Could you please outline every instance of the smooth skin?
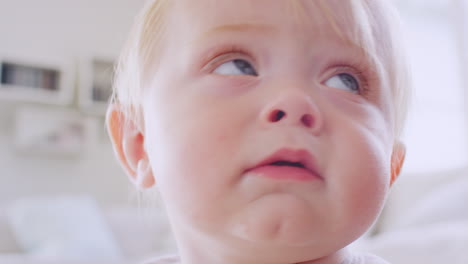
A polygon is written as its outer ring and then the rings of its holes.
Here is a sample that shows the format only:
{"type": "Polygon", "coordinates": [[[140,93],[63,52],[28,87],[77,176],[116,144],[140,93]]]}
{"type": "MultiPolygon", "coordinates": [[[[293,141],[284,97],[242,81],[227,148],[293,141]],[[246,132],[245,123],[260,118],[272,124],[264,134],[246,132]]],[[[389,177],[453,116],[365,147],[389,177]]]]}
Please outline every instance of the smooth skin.
{"type": "MultiPolygon", "coordinates": [[[[108,113],[108,127],[115,151],[122,165],[134,183],[141,188],[150,188],[156,183],[165,204],[177,242],[182,263],[275,264],[298,263],[385,263],[376,258],[358,258],[346,250],[346,246],[364,233],[379,215],[391,185],[398,175],[405,156],[404,145],[394,140],[390,88],[368,64],[357,48],[339,37],[327,23],[300,23],[283,14],[288,7],[287,1],[256,0],[216,1],[216,12],[208,12],[205,7],[214,3],[209,0],[185,1],[174,3],[167,22],[168,32],[158,68],[147,85],[142,103],[144,124],[136,124],[123,113],[120,104],[110,105],[108,113]],[[268,179],[245,171],[281,148],[307,151],[315,160],[320,179],[305,181],[268,179]],[[276,119],[278,111],[285,114],[276,119]]],[[[306,15],[321,16],[307,1],[303,1],[306,15]]],[[[329,6],[339,14],[342,0],[331,0],[329,6]]]]}

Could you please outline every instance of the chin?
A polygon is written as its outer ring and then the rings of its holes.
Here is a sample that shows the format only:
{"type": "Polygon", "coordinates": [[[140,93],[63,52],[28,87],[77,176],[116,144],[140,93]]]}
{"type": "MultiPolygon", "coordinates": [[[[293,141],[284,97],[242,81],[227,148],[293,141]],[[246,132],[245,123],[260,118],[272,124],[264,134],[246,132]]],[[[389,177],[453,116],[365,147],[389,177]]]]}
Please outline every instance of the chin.
{"type": "MultiPolygon", "coordinates": [[[[303,245],[301,246],[289,244],[289,239],[285,239],[277,238],[274,240],[269,241],[265,240],[254,240],[252,239],[259,239],[250,237],[250,240],[244,240],[244,238],[238,239],[236,244],[230,249],[234,249],[235,253],[245,256],[255,256],[255,262],[260,263],[299,263],[314,259],[318,259],[328,255],[335,249],[331,250],[330,249],[329,245],[303,245]]],[[[301,244],[308,244],[302,241],[301,244]]]]}
{"type": "Polygon", "coordinates": [[[320,214],[310,204],[294,195],[277,194],[263,197],[249,205],[247,209],[242,211],[242,213],[236,217],[235,222],[231,224],[231,233],[235,236],[247,242],[266,247],[283,248],[299,248],[308,247],[321,244],[322,241],[323,227],[327,225],[319,218],[320,214]]]}

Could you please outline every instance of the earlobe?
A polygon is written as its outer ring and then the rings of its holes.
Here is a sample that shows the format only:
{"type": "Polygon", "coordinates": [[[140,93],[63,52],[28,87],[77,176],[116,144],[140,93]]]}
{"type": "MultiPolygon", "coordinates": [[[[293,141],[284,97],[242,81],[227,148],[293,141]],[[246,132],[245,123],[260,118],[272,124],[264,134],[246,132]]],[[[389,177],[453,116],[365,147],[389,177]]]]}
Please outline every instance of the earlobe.
{"type": "Polygon", "coordinates": [[[390,186],[393,186],[394,183],[398,177],[400,173],[405,160],[406,150],[405,145],[401,142],[399,141],[395,143],[391,159],[391,173],[390,186]]]}
{"type": "Polygon", "coordinates": [[[148,188],[153,186],[155,183],[154,178],[152,174],[151,167],[147,159],[142,159],[138,161],[137,170],[137,174],[136,181],[134,182],[137,188],[142,189],[148,188]]]}
{"type": "Polygon", "coordinates": [[[154,179],[145,149],[144,144],[144,136],[142,131],[137,127],[133,121],[128,119],[117,104],[113,104],[109,106],[106,118],[108,131],[113,147],[115,153],[120,163],[132,182],[140,189],[152,187],[154,184],[154,179]]]}

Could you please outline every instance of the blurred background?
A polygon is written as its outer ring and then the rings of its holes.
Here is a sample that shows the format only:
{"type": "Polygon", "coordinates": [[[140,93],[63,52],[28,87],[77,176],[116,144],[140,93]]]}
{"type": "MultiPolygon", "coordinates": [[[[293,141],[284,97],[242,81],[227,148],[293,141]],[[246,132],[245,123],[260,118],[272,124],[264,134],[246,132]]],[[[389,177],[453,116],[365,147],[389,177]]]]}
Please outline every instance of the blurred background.
{"type": "MultiPolygon", "coordinates": [[[[157,203],[147,206],[131,186],[116,161],[104,128],[105,103],[109,97],[113,66],[136,14],[145,0],[14,0],[0,0],[0,263],[132,263],[150,256],[173,251],[173,245],[163,212],[157,203]]],[[[358,250],[369,250],[395,263],[468,263],[468,173],[468,0],[394,0],[401,13],[414,82],[414,88],[409,118],[403,139],[407,147],[407,159],[401,176],[393,190],[383,213],[370,232],[353,246],[358,250]]]]}

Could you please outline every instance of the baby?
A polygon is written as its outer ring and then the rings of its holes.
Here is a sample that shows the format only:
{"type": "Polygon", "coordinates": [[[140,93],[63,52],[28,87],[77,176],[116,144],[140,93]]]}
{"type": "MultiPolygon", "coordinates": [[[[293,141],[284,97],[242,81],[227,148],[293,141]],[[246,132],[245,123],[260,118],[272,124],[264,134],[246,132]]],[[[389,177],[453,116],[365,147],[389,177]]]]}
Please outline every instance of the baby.
{"type": "Polygon", "coordinates": [[[365,233],[379,215],[390,188],[398,175],[405,156],[405,148],[399,140],[406,112],[407,72],[399,36],[395,26],[398,20],[393,7],[385,0],[154,0],[148,2],[136,22],[117,69],[114,97],[107,114],[108,129],[118,159],[134,184],[142,190],[156,185],[165,205],[180,255],[173,259],[162,259],[150,263],[213,264],[271,264],[304,263],[315,264],[388,263],[378,257],[351,253],[347,246],[365,233]]]}

